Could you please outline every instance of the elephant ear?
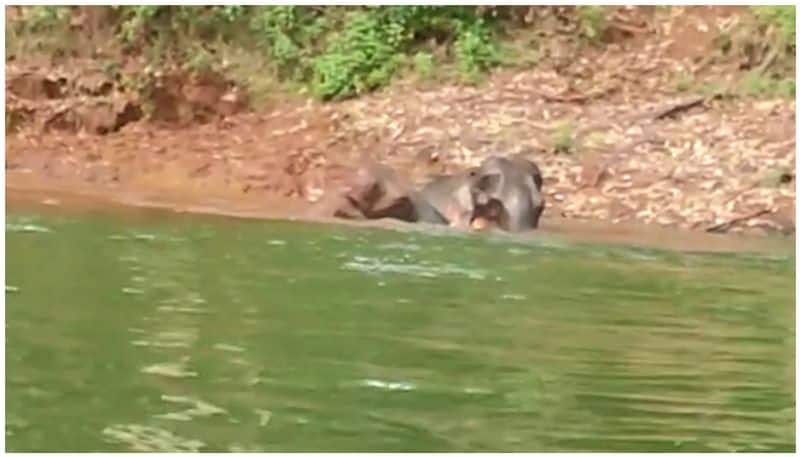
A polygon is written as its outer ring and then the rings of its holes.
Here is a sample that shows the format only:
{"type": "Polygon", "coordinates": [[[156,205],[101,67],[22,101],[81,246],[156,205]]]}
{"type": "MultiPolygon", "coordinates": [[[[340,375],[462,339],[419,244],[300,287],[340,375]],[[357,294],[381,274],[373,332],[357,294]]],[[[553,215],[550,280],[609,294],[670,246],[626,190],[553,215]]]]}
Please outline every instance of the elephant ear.
{"type": "Polygon", "coordinates": [[[493,173],[481,175],[477,180],[476,184],[476,188],[488,194],[496,194],[500,189],[502,181],[502,175],[498,173],[493,173]]]}

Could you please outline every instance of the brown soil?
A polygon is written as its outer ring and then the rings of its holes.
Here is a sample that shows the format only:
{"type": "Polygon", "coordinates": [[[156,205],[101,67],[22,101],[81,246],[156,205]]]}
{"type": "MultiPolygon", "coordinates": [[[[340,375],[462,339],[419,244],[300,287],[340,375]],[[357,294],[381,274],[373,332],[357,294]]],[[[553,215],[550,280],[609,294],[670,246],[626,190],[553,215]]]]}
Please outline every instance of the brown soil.
{"type": "MultiPolygon", "coordinates": [[[[793,233],[795,221],[795,102],[791,100],[711,100],[674,92],[674,75],[686,68],[693,68],[712,44],[707,32],[731,14],[731,9],[678,8],[673,28],[648,26],[645,18],[631,13],[617,26],[618,40],[604,49],[573,47],[569,66],[550,59],[531,70],[499,71],[478,87],[440,86],[432,90],[399,83],[390,90],[343,103],[284,103],[261,112],[245,111],[246,98],[231,82],[219,77],[201,79],[180,74],[158,75],[149,108],[90,60],[73,61],[64,66],[13,63],[6,66],[7,113],[6,164],[7,189],[75,190],[85,193],[131,196],[128,200],[175,202],[188,206],[233,207],[257,214],[300,214],[344,184],[364,152],[415,177],[472,166],[490,154],[523,152],[541,165],[548,202],[543,225],[558,226],[560,220],[583,220],[614,224],[653,224],[674,229],[716,232],[793,233]],[[571,137],[567,153],[555,154],[557,130],[571,137]],[[575,129],[562,127],[568,119],[575,129]]],[[[720,66],[703,69],[709,74],[721,74],[720,66]]]]}

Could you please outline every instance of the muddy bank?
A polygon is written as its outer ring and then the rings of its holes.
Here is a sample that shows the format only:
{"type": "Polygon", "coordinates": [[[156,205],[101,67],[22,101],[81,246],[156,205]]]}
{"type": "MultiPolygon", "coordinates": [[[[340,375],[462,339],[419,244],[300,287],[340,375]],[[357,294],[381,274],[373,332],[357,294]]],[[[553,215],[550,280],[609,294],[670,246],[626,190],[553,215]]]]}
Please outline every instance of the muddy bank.
{"type": "Polygon", "coordinates": [[[627,105],[611,100],[576,106],[533,98],[517,98],[510,102],[494,97],[506,90],[500,84],[480,89],[446,89],[402,95],[385,94],[340,104],[287,106],[265,113],[243,113],[203,124],[184,127],[137,122],[103,136],[81,132],[24,130],[7,137],[6,172],[10,181],[34,180],[51,188],[89,186],[99,193],[163,194],[199,205],[219,195],[229,201],[263,202],[263,206],[283,205],[289,199],[315,203],[344,185],[364,152],[419,181],[427,175],[458,170],[477,163],[492,153],[523,153],[541,166],[547,203],[545,217],[592,221],[614,224],[642,223],[684,230],[759,234],[794,233],[795,170],[794,102],[779,100],[750,103],[653,97],[627,105]],[[581,120],[581,150],[573,153],[554,153],[546,127],[569,111],[581,120]],[[477,105],[455,94],[472,93],[485,100],[477,105]],[[504,124],[515,130],[511,140],[501,140],[504,124]]]}
{"type": "Polygon", "coordinates": [[[258,199],[250,199],[210,194],[201,202],[180,194],[119,192],[101,193],[91,186],[74,185],[70,186],[48,187],[46,182],[38,182],[12,175],[7,181],[6,194],[6,206],[11,210],[32,210],[43,213],[70,214],[103,213],[121,217],[158,216],[170,213],[183,213],[253,219],[290,220],[298,222],[333,224],[356,227],[366,227],[406,231],[411,230],[442,234],[464,235],[478,237],[503,237],[511,241],[548,240],[555,242],[595,243],[646,247],[693,252],[756,252],[785,255],[793,249],[794,237],[767,237],[742,234],[711,234],[675,229],[668,229],[646,224],[616,224],[543,217],[539,231],[517,234],[466,232],[448,227],[406,223],[392,220],[354,221],[313,215],[312,204],[291,198],[268,202],[258,199]]]}

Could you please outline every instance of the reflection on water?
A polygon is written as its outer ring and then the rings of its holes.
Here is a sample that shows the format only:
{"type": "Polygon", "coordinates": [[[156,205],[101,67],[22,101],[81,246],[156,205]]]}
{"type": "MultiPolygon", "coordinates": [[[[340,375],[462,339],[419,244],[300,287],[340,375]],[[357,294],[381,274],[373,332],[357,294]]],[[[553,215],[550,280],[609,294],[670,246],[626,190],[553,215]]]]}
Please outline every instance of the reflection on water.
{"type": "Polygon", "coordinates": [[[6,437],[9,450],[129,451],[430,450],[667,450],[761,451],[794,449],[794,255],[686,254],[641,249],[579,246],[543,239],[516,243],[504,237],[409,233],[328,226],[176,216],[127,220],[98,216],[43,216],[10,214],[6,226],[7,254],[6,437]]]}

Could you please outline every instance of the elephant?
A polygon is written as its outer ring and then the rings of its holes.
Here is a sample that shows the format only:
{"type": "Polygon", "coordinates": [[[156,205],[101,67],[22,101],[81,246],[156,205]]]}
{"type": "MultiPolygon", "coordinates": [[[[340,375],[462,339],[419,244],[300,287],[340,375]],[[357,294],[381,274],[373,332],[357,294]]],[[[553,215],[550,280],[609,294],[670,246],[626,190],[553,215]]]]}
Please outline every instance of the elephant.
{"type": "Polygon", "coordinates": [[[477,168],[474,194],[475,208],[472,215],[478,215],[485,213],[496,216],[497,225],[504,230],[512,232],[517,232],[538,228],[539,220],[545,207],[545,201],[541,191],[543,181],[539,167],[532,161],[519,157],[508,157],[492,156],[483,161],[477,168]]]}
{"type": "Polygon", "coordinates": [[[346,190],[339,199],[333,216],[351,219],[375,219],[390,218],[404,221],[446,225],[462,228],[483,229],[494,226],[506,231],[515,232],[537,228],[545,203],[541,190],[543,181],[539,167],[533,162],[521,157],[490,156],[479,165],[454,174],[433,176],[417,190],[414,185],[387,166],[368,160],[358,169],[346,190]]]}

